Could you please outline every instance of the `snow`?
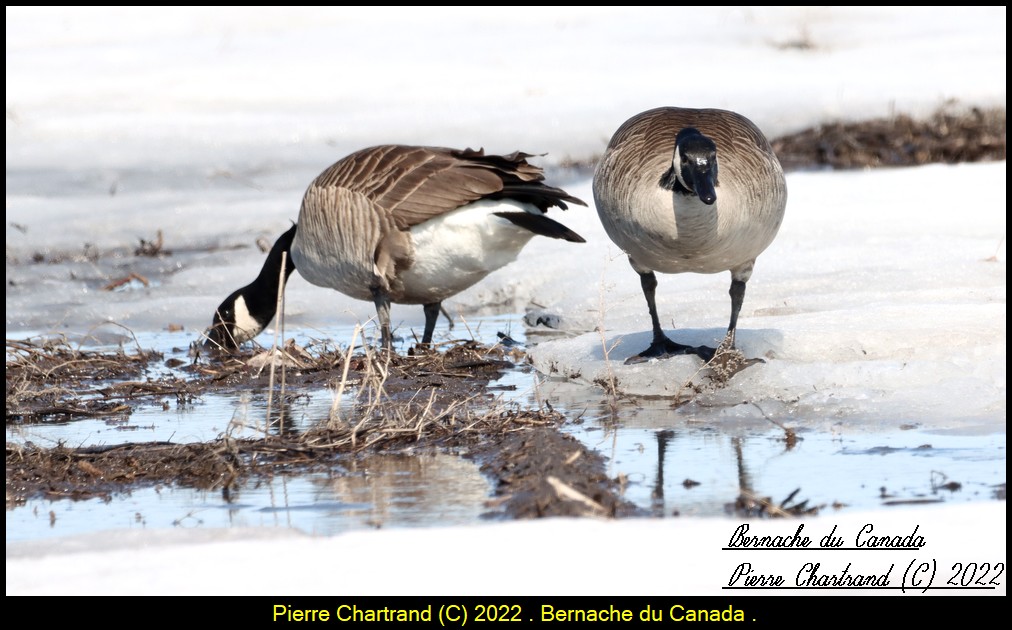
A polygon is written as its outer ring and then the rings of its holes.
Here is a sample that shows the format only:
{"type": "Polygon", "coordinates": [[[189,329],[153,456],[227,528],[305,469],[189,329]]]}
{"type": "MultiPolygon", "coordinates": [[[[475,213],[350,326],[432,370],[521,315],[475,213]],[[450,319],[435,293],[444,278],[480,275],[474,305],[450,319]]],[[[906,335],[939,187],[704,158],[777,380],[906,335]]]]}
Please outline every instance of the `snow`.
{"type": "MultiPolygon", "coordinates": [[[[210,322],[211,311],[227,293],[253,279],[263,254],[230,246],[278,236],[295,218],[305,185],[323,168],[354,149],[390,141],[537,153],[552,182],[592,204],[589,175],[559,170],[566,160],[592,161],[625,118],[656,105],[728,108],[749,116],[771,137],[827,121],[934,112],[939,106],[1005,106],[1005,7],[553,8],[342,8],[300,9],[7,7],[7,337],[53,330],[84,332],[107,321],[149,331],[180,323],[188,339],[210,322]],[[98,292],[111,273],[84,256],[83,242],[101,250],[130,250],[159,231],[177,252],[223,246],[170,270],[163,284],[145,292],[98,292]],[[71,257],[71,283],[63,266],[10,266],[39,252],[48,258],[71,257]]],[[[731,417],[755,413],[820,429],[833,422],[898,424],[911,420],[943,430],[1005,432],[1005,162],[848,172],[792,172],[786,219],[777,240],[757,261],[739,323],[739,345],[747,355],[768,358],[699,402],[731,417]]],[[[729,519],[668,518],[605,522],[588,519],[359,532],[315,538],[284,530],[148,530],[7,545],[7,594],[183,593],[304,594],[719,594],[742,555],[720,551],[738,523],[729,519]],[[515,548],[534,558],[565,554],[565,563],[505,563],[479,580],[460,580],[460,564],[442,559],[449,548],[461,558],[483,557],[492,540],[498,554],[515,548]],[[223,581],[218,566],[235,575],[286,575],[284,580],[223,581]],[[375,554],[411,561],[392,571],[375,554]]],[[[621,361],[646,347],[650,325],[636,275],[603,231],[591,205],[552,215],[587,239],[586,245],[534,239],[516,262],[445,303],[451,313],[536,308],[555,317],[567,335],[532,349],[534,365],[587,383],[613,375],[626,395],[675,395],[699,366],[691,357],[627,366],[621,361]]],[[[907,532],[919,525],[936,560],[1005,562],[1005,502],[989,502],[847,513],[803,521],[809,529],[841,528],[907,532]]],[[[664,326],[692,344],[719,341],[729,316],[728,276],[659,275],[658,304],[664,326]]],[[[374,307],[308,284],[296,274],[289,283],[287,325],[310,328],[368,320],[374,307]]],[[[394,320],[418,327],[421,308],[394,305],[394,320]]],[[[753,526],[788,536],[796,524],[763,522],[753,526]]],[[[769,560],[794,575],[799,554],[769,560]]],[[[854,554],[854,560],[879,565],[879,554],[854,554]]]]}
{"type": "MultiPolygon", "coordinates": [[[[1004,533],[1005,505],[994,502],[946,508],[943,519],[935,508],[909,508],[901,512],[854,513],[804,521],[743,522],[726,519],[652,519],[633,522],[592,519],[554,519],[448,528],[374,530],[356,531],[332,537],[312,537],[290,530],[199,530],[148,532],[126,531],[65,541],[27,544],[7,553],[7,594],[150,595],[242,595],[335,597],[398,595],[437,596],[652,596],[735,595],[757,592],[724,590],[740,563],[751,563],[757,572],[783,575],[786,584],[793,586],[805,563],[821,562],[823,574],[839,573],[852,560],[851,575],[883,574],[893,564],[891,585],[900,586],[902,571],[915,559],[937,561],[938,576],[947,578],[954,562],[1004,561],[1004,537],[967,536],[987,521],[997,534],[1004,533]],[[800,525],[811,546],[801,552],[720,551],[733,545],[734,534],[742,524],[749,525],[748,536],[792,536],[800,525]],[[869,544],[872,536],[923,537],[924,549],[839,552],[818,549],[823,537],[832,533],[846,548],[869,544]]],[[[785,590],[766,593],[794,595],[805,591],[785,590]]],[[[999,590],[982,592],[1005,595],[1004,583],[999,590]]],[[[823,596],[833,591],[812,591],[823,596]]]]}
{"type": "MultiPolygon", "coordinates": [[[[1004,163],[838,173],[808,172],[788,175],[790,198],[785,222],[776,241],[758,260],[747,290],[736,343],[747,357],[766,357],[766,365],[748,368],[735,378],[734,387],[713,393],[714,403],[726,396],[755,401],[787,401],[774,416],[881,417],[911,422],[929,416],[939,423],[1005,422],[1005,208],[1004,163]],[[952,179],[978,192],[973,201],[956,209],[947,195],[938,195],[937,181],[952,179]]],[[[651,342],[650,323],[637,274],[593,220],[568,223],[586,238],[590,253],[581,258],[577,283],[594,288],[579,295],[564,291],[570,272],[540,288],[545,297],[561,295],[547,311],[559,314],[560,328],[578,331],[575,337],[540,344],[530,351],[534,365],[545,373],[578,374],[580,383],[615,378],[621,394],[678,396],[700,367],[694,355],[625,366],[623,360],[644,350],[651,342]]],[[[730,311],[728,272],[712,276],[658,274],[658,309],[664,326],[674,338],[689,345],[716,345],[724,336],[730,311]]]]}

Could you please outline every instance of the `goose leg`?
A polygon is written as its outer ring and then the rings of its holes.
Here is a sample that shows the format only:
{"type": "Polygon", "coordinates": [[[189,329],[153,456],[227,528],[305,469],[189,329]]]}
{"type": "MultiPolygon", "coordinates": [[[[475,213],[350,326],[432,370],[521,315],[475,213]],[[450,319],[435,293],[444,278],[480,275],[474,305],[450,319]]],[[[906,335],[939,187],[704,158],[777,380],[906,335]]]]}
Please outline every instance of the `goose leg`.
{"type": "Polygon", "coordinates": [[[637,363],[652,358],[662,358],[675,355],[694,354],[699,354],[700,348],[679,344],[669,339],[662,330],[655,302],[655,295],[658,282],[655,274],[651,271],[639,272],[642,290],[646,299],[653,329],[653,340],[648,349],[628,359],[626,363],[637,363]]]}
{"type": "Polygon", "coordinates": [[[381,288],[374,286],[371,290],[381,329],[381,342],[383,347],[388,350],[392,350],[392,342],[390,318],[390,299],[386,292],[381,288]]]}
{"type": "Polygon", "coordinates": [[[442,309],[440,301],[423,305],[423,309],[425,317],[425,324],[424,331],[421,343],[426,345],[431,343],[433,332],[442,309]]]}
{"type": "Polygon", "coordinates": [[[746,282],[738,280],[732,278],[729,294],[731,298],[731,315],[727,335],[721,345],[721,347],[726,346],[730,348],[734,348],[736,327],[740,311],[742,307],[746,288],[746,282]]]}
{"type": "MultiPolygon", "coordinates": [[[[732,278],[729,294],[731,298],[731,316],[727,333],[725,337],[716,350],[705,348],[711,351],[710,356],[704,358],[713,368],[722,374],[721,378],[725,381],[738,372],[752,365],[766,362],[760,358],[746,359],[742,353],[736,349],[735,344],[737,322],[743,302],[746,286],[746,281],[732,278]]],[[[701,357],[705,356],[700,352],[701,357]]]]}
{"type": "Polygon", "coordinates": [[[448,322],[448,326],[449,330],[453,330],[454,326],[453,317],[440,303],[439,308],[440,311],[447,320],[448,322]]]}
{"type": "Polygon", "coordinates": [[[706,346],[701,346],[696,348],[698,356],[707,362],[711,361],[717,353],[735,349],[735,339],[737,322],[743,303],[746,286],[746,282],[732,278],[729,294],[731,299],[731,315],[727,333],[725,337],[716,349],[706,346]]]}

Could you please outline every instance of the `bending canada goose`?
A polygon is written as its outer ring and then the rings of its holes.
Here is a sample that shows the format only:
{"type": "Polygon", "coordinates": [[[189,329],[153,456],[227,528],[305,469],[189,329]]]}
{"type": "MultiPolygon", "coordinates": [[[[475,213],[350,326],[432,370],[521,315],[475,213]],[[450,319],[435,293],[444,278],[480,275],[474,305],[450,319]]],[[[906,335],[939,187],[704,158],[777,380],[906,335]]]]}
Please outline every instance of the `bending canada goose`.
{"type": "Polygon", "coordinates": [[[545,215],[551,206],[567,209],[567,203],[587,205],[563,190],[545,185],[543,170],[525,161],[531,154],[485,155],[482,150],[386,145],[357,151],[327,168],[309,185],[302,202],[298,223],[277,239],[257,280],[230,295],[216,310],[208,341],[231,349],[259,334],[275,315],[282,254],[290,251],[284,281],[294,268],[310,283],[334,289],[351,297],[375,302],[384,345],[391,347],[390,303],[424,305],[425,325],[422,343],[430,343],[443,300],[472,286],[492,272],[513,261],[533,236],[540,235],[581,243],[585,239],[545,215]]]}
{"type": "Polygon", "coordinates": [[[655,304],[656,273],[708,273],[731,271],[731,318],[722,347],[733,348],[738,317],[755,260],[774,240],[783,219],[787,196],[783,170],[766,137],[749,119],[728,110],[664,107],[641,112],[624,123],[614,134],[594,174],[593,191],[597,209],[607,234],[627,255],[639,277],[652,322],[653,339],[649,348],[626,362],[683,354],[696,354],[707,361],[714,357],[715,348],[685,346],[664,336],[655,304]]]}

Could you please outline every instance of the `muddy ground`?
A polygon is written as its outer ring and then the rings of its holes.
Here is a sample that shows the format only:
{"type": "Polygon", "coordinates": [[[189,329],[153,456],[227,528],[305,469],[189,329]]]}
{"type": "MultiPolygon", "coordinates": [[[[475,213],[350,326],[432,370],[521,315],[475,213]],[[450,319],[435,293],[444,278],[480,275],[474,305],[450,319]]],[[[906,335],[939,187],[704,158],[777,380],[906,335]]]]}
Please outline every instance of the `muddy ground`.
{"type": "MultiPolygon", "coordinates": [[[[214,391],[249,390],[278,396],[271,419],[276,429],[266,437],[241,439],[227,436],[202,444],[142,443],[76,449],[63,445],[53,448],[6,443],[7,508],[36,497],[78,499],[107,496],[146,486],[169,485],[218,490],[226,497],[237,485],[253,479],[331,468],[341,459],[410,447],[454,452],[477,461],[496,488],[487,506],[490,514],[518,518],[564,515],[631,516],[640,511],[622,498],[622,480],[607,477],[604,458],[558,429],[566,418],[549,408],[525,409],[501,404],[488,384],[503,371],[525,363],[523,352],[506,343],[489,347],[471,341],[400,356],[376,352],[349,356],[338,349],[305,349],[290,344],[280,352],[250,348],[223,357],[194,351],[191,364],[180,365],[187,378],[145,379],[148,367],[165,361],[162,355],[139,348],[107,354],[79,349],[61,339],[6,340],[6,417],[8,425],[80,418],[127,416],[138,407],[191,401],[214,391]],[[321,419],[316,427],[300,433],[284,427],[286,403],[303,392],[327,387],[357,394],[355,410],[321,419]]],[[[785,168],[867,168],[1006,159],[1006,111],[973,109],[959,112],[941,111],[925,122],[904,117],[823,126],[772,140],[785,168]]],[[[777,502],[744,494],[727,509],[741,515],[778,516],[810,514],[820,509],[788,496],[777,502]]],[[[142,244],[135,256],[151,255],[142,246],[158,247],[157,243],[142,244]]]]}

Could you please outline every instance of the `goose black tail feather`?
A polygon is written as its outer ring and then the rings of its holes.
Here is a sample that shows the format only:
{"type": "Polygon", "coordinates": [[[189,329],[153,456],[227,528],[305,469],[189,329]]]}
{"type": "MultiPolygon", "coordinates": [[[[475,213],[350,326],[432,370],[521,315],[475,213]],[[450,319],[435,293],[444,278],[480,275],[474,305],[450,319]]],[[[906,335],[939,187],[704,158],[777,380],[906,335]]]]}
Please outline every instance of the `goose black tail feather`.
{"type": "Polygon", "coordinates": [[[545,216],[524,212],[496,212],[495,215],[505,218],[513,223],[538,235],[580,243],[586,242],[585,239],[565,226],[545,216]]]}

